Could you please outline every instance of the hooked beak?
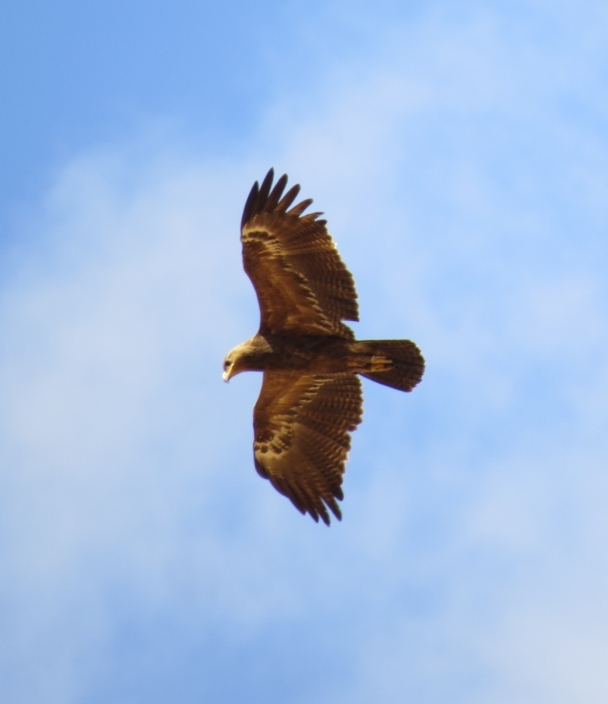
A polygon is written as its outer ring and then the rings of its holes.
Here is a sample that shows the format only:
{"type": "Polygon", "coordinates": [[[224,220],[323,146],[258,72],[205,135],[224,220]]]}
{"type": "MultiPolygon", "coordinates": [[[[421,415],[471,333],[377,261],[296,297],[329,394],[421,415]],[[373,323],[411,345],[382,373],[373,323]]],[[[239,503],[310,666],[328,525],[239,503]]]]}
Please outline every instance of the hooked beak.
{"type": "Polygon", "coordinates": [[[228,383],[232,375],[232,372],[234,365],[230,365],[230,366],[227,370],[223,372],[222,377],[225,383],[228,383]]]}

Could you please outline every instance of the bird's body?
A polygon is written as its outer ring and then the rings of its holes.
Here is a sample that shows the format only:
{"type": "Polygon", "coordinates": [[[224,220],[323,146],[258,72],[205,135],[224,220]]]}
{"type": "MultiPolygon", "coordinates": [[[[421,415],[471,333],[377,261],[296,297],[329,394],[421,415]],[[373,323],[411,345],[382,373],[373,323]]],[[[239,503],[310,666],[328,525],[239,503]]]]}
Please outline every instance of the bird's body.
{"type": "Polygon", "coordinates": [[[343,320],[359,320],[354,280],[343,263],[319,213],[301,215],[312,201],[304,201],[287,211],[300,190],[298,185],[282,196],[288,178],[284,175],[271,190],[274,173],[271,169],[260,188],[255,182],[244,209],[241,234],[244,266],[256,289],[261,313],[260,330],[255,336],[231,350],[224,361],[224,377],[226,381],[242,371],[262,371],[264,375],[262,389],[254,410],[254,460],[257,471],[290,499],[299,510],[329,524],[328,507],[338,519],[341,514],[336,500],[342,500],[341,482],[350,442],[350,434],[361,420],[362,400],[359,374],[379,383],[408,392],[422,379],[424,361],[416,345],[408,340],[358,341],[343,320]]]}
{"type": "Polygon", "coordinates": [[[349,340],[335,336],[308,335],[298,336],[287,336],[257,333],[254,337],[238,346],[238,371],[296,371],[301,373],[326,374],[347,372],[352,373],[366,373],[386,371],[392,368],[391,360],[377,351],[373,342],[349,340]]]}

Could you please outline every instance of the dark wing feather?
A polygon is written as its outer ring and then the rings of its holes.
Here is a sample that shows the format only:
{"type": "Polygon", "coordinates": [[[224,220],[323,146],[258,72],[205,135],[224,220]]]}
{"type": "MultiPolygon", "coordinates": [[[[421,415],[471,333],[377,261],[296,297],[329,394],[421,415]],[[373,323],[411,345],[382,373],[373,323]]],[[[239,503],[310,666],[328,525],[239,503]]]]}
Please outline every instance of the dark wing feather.
{"type": "Polygon", "coordinates": [[[329,526],[330,520],[328,509],[340,520],[341,514],[337,501],[343,498],[341,486],[345,463],[350,446],[350,432],[356,429],[362,418],[362,397],[360,380],[356,375],[348,374],[302,376],[292,372],[271,372],[265,371],[262,388],[254,410],[254,461],[258,473],[269,480],[278,491],[288,497],[301,513],[309,513],[316,522],[320,518],[329,526]]]}
{"type": "Polygon", "coordinates": [[[244,267],[256,290],[261,312],[260,333],[332,335],[353,339],[353,333],[341,320],[358,320],[357,296],[352,276],[343,263],[325,225],[326,221],[317,219],[321,213],[301,214],[313,201],[306,200],[287,210],[297,196],[300,186],[294,186],[282,197],[288,176],[283,175],[272,189],[273,172],[271,168],[261,187],[255,183],[248,197],[243,213],[241,234],[244,267]]]}

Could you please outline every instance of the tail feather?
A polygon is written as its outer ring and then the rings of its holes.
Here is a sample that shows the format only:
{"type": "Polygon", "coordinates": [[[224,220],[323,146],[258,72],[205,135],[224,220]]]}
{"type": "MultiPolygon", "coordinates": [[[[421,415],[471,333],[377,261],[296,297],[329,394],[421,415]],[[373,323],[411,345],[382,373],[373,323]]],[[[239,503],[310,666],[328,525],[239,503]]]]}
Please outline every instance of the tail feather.
{"type": "Polygon", "coordinates": [[[425,363],[419,348],[410,340],[382,340],[380,341],[365,341],[372,354],[387,357],[392,361],[392,368],[386,371],[363,373],[362,376],[381,384],[403,391],[411,391],[420,381],[424,372],[425,363]]]}

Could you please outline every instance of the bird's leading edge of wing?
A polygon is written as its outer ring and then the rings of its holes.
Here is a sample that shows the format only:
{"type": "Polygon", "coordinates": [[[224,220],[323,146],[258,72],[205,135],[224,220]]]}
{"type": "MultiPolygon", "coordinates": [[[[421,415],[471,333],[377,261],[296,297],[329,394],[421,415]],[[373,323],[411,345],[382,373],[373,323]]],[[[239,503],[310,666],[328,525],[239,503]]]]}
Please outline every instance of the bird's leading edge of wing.
{"type": "Polygon", "coordinates": [[[339,520],[341,515],[337,501],[343,498],[341,486],[345,463],[350,446],[350,434],[362,420],[362,400],[361,383],[358,376],[352,374],[322,375],[299,375],[293,372],[271,372],[265,371],[262,388],[254,410],[254,460],[258,473],[269,480],[277,490],[289,498],[302,513],[309,513],[316,522],[320,517],[328,526],[330,522],[328,507],[339,520]]]}
{"type": "Polygon", "coordinates": [[[288,176],[282,176],[272,189],[274,173],[271,169],[260,187],[256,181],[249,195],[243,213],[241,233],[244,267],[254,286],[259,301],[261,320],[260,333],[288,334],[337,335],[351,339],[354,334],[341,320],[358,320],[357,296],[353,278],[342,261],[332,239],[326,229],[326,221],[318,219],[319,213],[301,214],[313,201],[305,200],[288,210],[298,195],[300,188],[298,184],[283,195],[288,176]]]}

